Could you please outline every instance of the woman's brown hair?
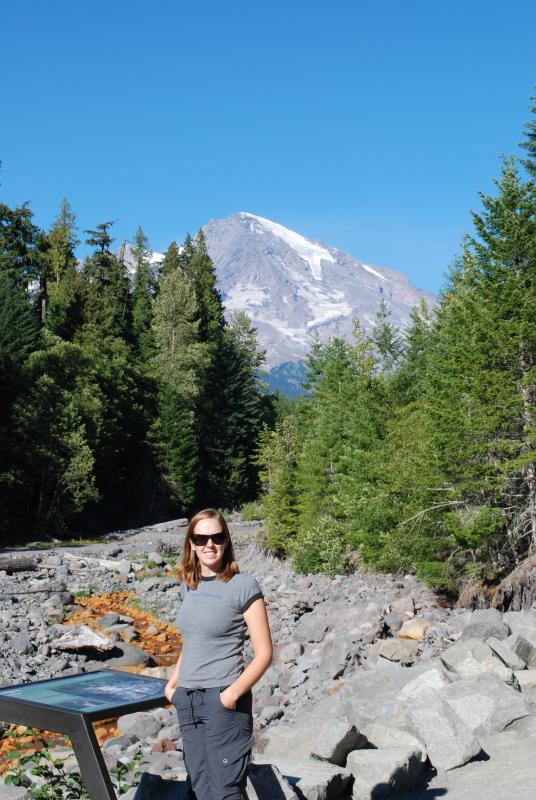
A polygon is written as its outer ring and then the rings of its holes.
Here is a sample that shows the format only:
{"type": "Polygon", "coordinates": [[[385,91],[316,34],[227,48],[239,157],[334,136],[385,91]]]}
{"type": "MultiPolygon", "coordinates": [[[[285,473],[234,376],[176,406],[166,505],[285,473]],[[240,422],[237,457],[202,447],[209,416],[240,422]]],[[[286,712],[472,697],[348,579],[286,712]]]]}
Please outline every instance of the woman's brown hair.
{"type": "Polygon", "coordinates": [[[177,573],[179,580],[191,589],[197,589],[201,575],[201,566],[198,558],[191,544],[191,537],[198,522],[204,519],[218,519],[222,530],[226,535],[226,542],[220,569],[217,578],[225,583],[240,571],[236,562],[229,530],[225,519],[219,511],[209,508],[199,512],[192,517],[187,528],[182,557],[177,569],[177,573]]]}

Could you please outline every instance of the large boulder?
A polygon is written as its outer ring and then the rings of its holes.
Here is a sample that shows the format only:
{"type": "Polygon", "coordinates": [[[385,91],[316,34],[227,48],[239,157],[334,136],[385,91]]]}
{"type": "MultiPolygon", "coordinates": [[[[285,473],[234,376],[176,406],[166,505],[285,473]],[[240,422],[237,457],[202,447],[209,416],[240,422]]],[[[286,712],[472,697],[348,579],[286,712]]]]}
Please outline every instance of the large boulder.
{"type": "Polygon", "coordinates": [[[526,631],[524,635],[516,633],[509,637],[507,643],[517,656],[529,667],[536,667],[536,634],[533,638],[529,638],[530,634],[526,631]]]}
{"type": "Polygon", "coordinates": [[[408,716],[412,729],[419,741],[423,742],[432,765],[439,770],[449,770],[467,763],[479,753],[481,749],[479,741],[448,703],[435,690],[428,690],[420,695],[418,703],[408,709],[408,716]]]}
{"type": "MultiPolygon", "coordinates": [[[[290,752],[286,757],[271,758],[270,762],[275,764],[291,785],[295,788],[298,795],[303,800],[334,800],[347,794],[352,781],[352,774],[345,768],[311,758],[305,759],[294,758],[290,752]]],[[[265,758],[255,758],[256,763],[262,763],[265,758]]],[[[270,800],[278,796],[274,795],[270,800]]]]}
{"type": "Polygon", "coordinates": [[[405,729],[379,723],[373,723],[365,728],[364,733],[368,742],[378,749],[393,748],[404,748],[416,751],[421,751],[421,761],[426,761],[427,754],[423,744],[411,733],[405,729]]]}
{"type": "Polygon", "coordinates": [[[413,702],[423,692],[430,689],[438,691],[450,683],[443,668],[439,665],[433,667],[422,673],[405,685],[397,697],[405,702],[413,702]]]}
{"type": "Polygon", "coordinates": [[[525,700],[520,693],[505,685],[498,676],[492,674],[478,676],[472,679],[459,681],[450,685],[443,689],[442,696],[465,724],[469,730],[479,737],[488,735],[502,731],[511,723],[528,715],[530,711],[525,700]]]}
{"type": "Polygon", "coordinates": [[[441,661],[448,670],[461,678],[467,678],[484,673],[495,673],[506,682],[513,682],[513,672],[505,666],[501,660],[497,658],[489,646],[475,638],[466,640],[459,640],[441,655],[441,661]]]}
{"type": "Polygon", "coordinates": [[[420,749],[392,747],[387,749],[353,751],[348,755],[347,767],[354,777],[353,792],[352,796],[354,800],[370,800],[370,798],[383,798],[395,791],[411,788],[419,779],[422,768],[421,755],[420,749]]]}
{"type": "Polygon", "coordinates": [[[491,637],[486,640],[486,644],[491,648],[494,653],[509,669],[516,670],[520,670],[525,668],[526,664],[510,647],[507,642],[491,637]]]}
{"type": "Polygon", "coordinates": [[[332,680],[341,676],[353,662],[355,649],[351,641],[347,638],[343,636],[336,636],[332,633],[328,633],[322,646],[319,663],[319,669],[320,677],[325,680],[332,680]]]}
{"type": "Polygon", "coordinates": [[[322,727],[311,753],[312,757],[341,766],[345,766],[348,753],[365,745],[366,741],[365,737],[357,730],[355,726],[343,719],[336,719],[332,720],[328,720],[322,727]]]}
{"type": "Polygon", "coordinates": [[[419,641],[425,637],[430,625],[429,621],[421,617],[416,617],[406,620],[396,634],[401,639],[407,639],[419,641]]]}

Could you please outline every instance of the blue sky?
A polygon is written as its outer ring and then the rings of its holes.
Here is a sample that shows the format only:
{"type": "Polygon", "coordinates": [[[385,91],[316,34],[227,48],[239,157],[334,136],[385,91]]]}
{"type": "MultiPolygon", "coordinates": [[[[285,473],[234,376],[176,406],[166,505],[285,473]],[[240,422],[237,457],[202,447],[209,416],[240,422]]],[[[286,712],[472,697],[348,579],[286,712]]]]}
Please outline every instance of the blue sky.
{"type": "Polygon", "coordinates": [[[0,32],[2,201],[11,204],[29,201],[38,225],[49,226],[63,197],[70,199],[81,230],[115,218],[117,239],[130,238],[140,223],[157,251],[209,221],[243,209],[270,218],[310,237],[347,250],[361,260],[405,271],[418,286],[437,291],[465,233],[471,230],[470,210],[479,208],[477,190],[490,191],[499,169],[499,154],[517,152],[536,79],[536,4],[528,0],[452,0],[443,3],[418,0],[307,0],[272,0],[268,3],[176,0],[85,0],[21,0],[4,5],[0,32]]]}

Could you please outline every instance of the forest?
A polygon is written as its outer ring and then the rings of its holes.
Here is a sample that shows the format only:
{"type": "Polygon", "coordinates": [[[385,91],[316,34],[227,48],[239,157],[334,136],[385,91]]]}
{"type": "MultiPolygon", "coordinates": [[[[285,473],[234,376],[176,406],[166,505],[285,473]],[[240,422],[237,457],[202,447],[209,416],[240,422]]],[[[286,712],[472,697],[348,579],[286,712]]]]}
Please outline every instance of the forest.
{"type": "Polygon", "coordinates": [[[422,304],[412,310],[410,325],[403,332],[391,325],[388,304],[382,301],[372,333],[367,335],[356,320],[353,342],[336,338],[312,348],[308,361],[305,396],[273,430],[263,429],[259,457],[269,547],[282,554],[291,554],[300,570],[338,572],[360,565],[383,571],[416,573],[435,586],[456,592],[466,582],[493,586],[536,548],[536,123],[533,118],[525,127],[524,160],[504,159],[493,196],[481,195],[481,210],[473,215],[474,233],[465,238],[435,309],[422,304]]]}
{"type": "Polygon", "coordinates": [[[417,573],[432,585],[455,590],[465,580],[495,583],[536,549],[536,121],[525,126],[524,159],[505,158],[492,195],[480,195],[481,209],[473,215],[473,233],[463,240],[436,307],[416,306],[404,331],[393,326],[387,301],[380,302],[373,332],[366,332],[356,319],[352,342],[335,337],[310,349],[303,395],[294,401],[268,395],[262,380],[262,357],[250,319],[239,312],[227,323],[203,234],[170,245],[160,268],[150,261],[149,243],[141,227],[133,239],[134,276],[130,280],[124,260],[112,247],[112,222],[105,222],[84,233],[93,253],[79,263],[77,223],[66,200],[49,232],[36,228],[28,205],[13,209],[0,204],[0,365],[2,388],[0,415],[0,525],[4,542],[21,542],[49,535],[68,537],[167,518],[210,505],[259,515],[266,519],[267,545],[276,554],[292,557],[298,570],[337,573],[363,566],[382,571],[417,573]]]}
{"type": "Polygon", "coordinates": [[[210,505],[236,508],[257,494],[257,470],[254,460],[259,434],[265,425],[273,425],[274,406],[258,376],[263,357],[248,318],[239,312],[227,323],[202,231],[179,246],[172,241],[158,270],[150,261],[149,243],[141,227],[135,234],[133,248],[134,274],[131,280],[121,250],[113,252],[112,223],[107,221],[84,233],[92,252],[80,265],[75,254],[78,242],[76,220],[66,200],[49,232],[36,228],[28,205],[13,209],[0,204],[0,368],[2,388],[0,415],[0,529],[3,542],[94,534],[190,513],[193,509],[210,505]]]}

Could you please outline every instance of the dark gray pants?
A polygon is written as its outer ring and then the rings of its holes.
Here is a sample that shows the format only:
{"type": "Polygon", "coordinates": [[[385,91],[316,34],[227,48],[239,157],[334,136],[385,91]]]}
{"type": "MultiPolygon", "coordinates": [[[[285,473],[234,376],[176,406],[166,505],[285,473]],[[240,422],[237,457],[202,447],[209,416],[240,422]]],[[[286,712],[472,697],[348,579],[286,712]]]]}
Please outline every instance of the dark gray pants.
{"type": "Polygon", "coordinates": [[[252,696],[250,691],[239,699],[235,710],[226,709],[220,701],[220,693],[225,688],[187,689],[179,687],[175,692],[172,699],[177,709],[183,744],[185,763],[197,800],[242,800],[244,792],[253,743],[252,696]]]}

